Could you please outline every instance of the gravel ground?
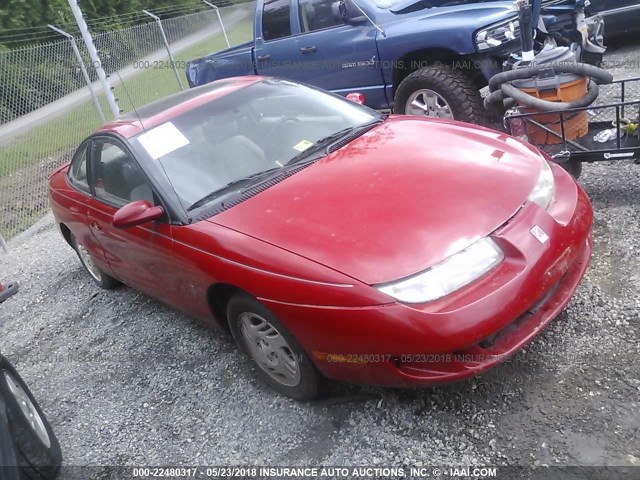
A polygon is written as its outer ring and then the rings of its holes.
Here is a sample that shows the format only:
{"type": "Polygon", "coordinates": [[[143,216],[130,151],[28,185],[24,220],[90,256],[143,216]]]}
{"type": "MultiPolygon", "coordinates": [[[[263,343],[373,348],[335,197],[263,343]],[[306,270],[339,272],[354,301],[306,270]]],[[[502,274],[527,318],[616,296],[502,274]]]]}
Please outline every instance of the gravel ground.
{"type": "MultiPolygon", "coordinates": [[[[215,332],[145,296],[125,287],[107,293],[95,287],[48,218],[11,242],[11,255],[0,257],[1,278],[20,281],[22,292],[1,307],[0,348],[15,364],[40,401],[59,438],[67,465],[201,464],[346,465],[380,464],[617,465],[640,466],[640,317],[640,219],[640,165],[624,163],[585,165],[582,183],[593,201],[595,250],[590,269],[567,310],[526,349],[510,361],[480,377],[457,384],[422,390],[398,390],[338,385],[321,401],[303,404],[279,396],[255,383],[246,363],[226,334],[215,332]]],[[[640,50],[640,46],[621,46],[609,58],[624,58],[640,50]]]]}

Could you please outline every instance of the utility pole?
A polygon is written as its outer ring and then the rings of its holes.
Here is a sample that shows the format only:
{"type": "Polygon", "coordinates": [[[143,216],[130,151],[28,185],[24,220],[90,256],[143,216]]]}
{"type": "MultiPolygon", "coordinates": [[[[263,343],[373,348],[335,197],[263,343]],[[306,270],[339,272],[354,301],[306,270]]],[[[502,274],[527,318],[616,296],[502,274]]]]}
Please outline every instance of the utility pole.
{"type": "Polygon", "coordinates": [[[8,247],[1,233],[0,234],[0,249],[6,253],[8,253],[9,252],[8,247]]]}
{"type": "Polygon", "coordinates": [[[97,51],[77,0],[67,0],[70,6],[77,23],[91,59],[103,89],[106,98],[114,118],[119,118],[120,114],[120,110],[112,91],[97,51]]]}

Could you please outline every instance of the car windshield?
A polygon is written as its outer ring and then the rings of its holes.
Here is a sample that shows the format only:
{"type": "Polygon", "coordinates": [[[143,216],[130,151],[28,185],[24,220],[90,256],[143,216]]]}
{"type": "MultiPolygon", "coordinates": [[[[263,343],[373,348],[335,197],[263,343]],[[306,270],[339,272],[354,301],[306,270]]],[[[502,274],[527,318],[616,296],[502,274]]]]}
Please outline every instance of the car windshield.
{"type": "Polygon", "coordinates": [[[138,135],[131,142],[134,148],[158,161],[186,210],[192,210],[233,192],[249,187],[256,181],[302,160],[317,151],[324,152],[324,145],[328,140],[332,143],[365,125],[378,121],[382,118],[380,114],[368,108],[313,88],[282,80],[267,79],[223,96],[188,111],[155,128],[138,135]]]}

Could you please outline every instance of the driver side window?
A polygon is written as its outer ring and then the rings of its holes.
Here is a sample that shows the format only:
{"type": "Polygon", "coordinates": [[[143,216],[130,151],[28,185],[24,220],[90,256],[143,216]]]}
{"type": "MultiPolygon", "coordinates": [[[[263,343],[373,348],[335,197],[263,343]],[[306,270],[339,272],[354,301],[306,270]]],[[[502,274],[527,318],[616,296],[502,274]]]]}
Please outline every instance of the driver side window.
{"type": "Polygon", "coordinates": [[[332,27],[344,24],[340,19],[338,9],[338,3],[334,0],[299,0],[299,9],[300,23],[302,32],[308,32],[332,27]]]}
{"type": "Polygon", "coordinates": [[[92,174],[96,196],[108,203],[120,207],[137,200],[146,200],[153,205],[155,204],[152,188],[139,166],[124,148],[110,140],[98,139],[93,142],[91,158],[92,164],[92,174]]]}

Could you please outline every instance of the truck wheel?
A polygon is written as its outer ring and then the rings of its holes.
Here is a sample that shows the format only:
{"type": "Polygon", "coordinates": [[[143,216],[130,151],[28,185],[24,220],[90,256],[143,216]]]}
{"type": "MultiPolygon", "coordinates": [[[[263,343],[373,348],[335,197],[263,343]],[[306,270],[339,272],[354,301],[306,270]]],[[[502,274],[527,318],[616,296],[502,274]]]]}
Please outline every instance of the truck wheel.
{"type": "Polygon", "coordinates": [[[7,360],[0,356],[0,393],[5,403],[10,432],[15,446],[16,459],[21,471],[21,477],[51,480],[56,478],[59,472],[62,461],[62,456],[60,446],[50,426],[38,404],[20,376],[7,360]]]}
{"type": "Polygon", "coordinates": [[[421,116],[452,119],[477,124],[483,123],[485,112],[480,92],[474,85],[472,81],[465,73],[446,66],[426,67],[412,73],[401,82],[395,94],[394,101],[394,109],[395,113],[407,114],[421,116]]]}

